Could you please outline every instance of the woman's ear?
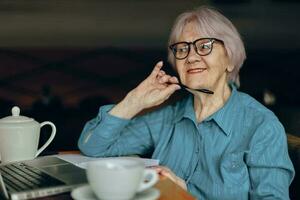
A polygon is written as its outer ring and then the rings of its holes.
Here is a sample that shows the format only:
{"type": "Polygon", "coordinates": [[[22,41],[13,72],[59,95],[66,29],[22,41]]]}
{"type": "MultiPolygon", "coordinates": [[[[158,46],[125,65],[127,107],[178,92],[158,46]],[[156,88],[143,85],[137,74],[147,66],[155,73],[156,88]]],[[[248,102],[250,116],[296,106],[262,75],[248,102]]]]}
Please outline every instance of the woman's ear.
{"type": "Polygon", "coordinates": [[[234,68],[234,66],[232,65],[228,65],[226,69],[228,72],[232,72],[234,68]]]}

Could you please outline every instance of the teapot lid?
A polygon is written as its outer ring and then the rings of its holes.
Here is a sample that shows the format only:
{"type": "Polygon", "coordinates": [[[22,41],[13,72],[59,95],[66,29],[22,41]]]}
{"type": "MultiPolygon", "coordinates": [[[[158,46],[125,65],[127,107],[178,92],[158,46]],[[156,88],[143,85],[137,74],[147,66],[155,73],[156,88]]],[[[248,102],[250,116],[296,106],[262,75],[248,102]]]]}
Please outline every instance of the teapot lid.
{"type": "Polygon", "coordinates": [[[14,106],[11,111],[12,112],[12,116],[8,116],[1,119],[0,118],[0,123],[14,123],[29,122],[33,121],[33,119],[25,116],[20,116],[20,108],[18,106],[14,106]]]}

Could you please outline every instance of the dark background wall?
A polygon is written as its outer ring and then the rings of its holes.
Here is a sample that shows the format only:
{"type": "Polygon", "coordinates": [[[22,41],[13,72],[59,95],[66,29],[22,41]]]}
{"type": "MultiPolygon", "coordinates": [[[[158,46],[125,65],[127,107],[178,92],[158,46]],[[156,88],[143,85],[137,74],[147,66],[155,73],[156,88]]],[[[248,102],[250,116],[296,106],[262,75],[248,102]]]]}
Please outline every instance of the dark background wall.
{"type": "MultiPolygon", "coordinates": [[[[0,113],[4,116],[10,113],[10,105],[15,104],[20,106],[22,110],[30,112],[35,101],[41,98],[43,86],[50,86],[52,95],[59,97],[61,108],[78,108],[83,105],[89,105],[90,110],[95,110],[90,116],[95,114],[98,106],[97,99],[101,97],[112,103],[118,102],[125,94],[147,75],[158,60],[166,60],[166,46],[170,30],[175,17],[181,12],[204,4],[214,6],[227,16],[236,26],[240,32],[245,43],[247,54],[247,59],[241,71],[241,90],[250,94],[263,103],[263,95],[268,91],[277,98],[275,104],[269,105],[278,115],[285,126],[287,131],[293,134],[300,135],[299,120],[299,108],[300,92],[298,85],[300,67],[298,63],[300,48],[300,28],[299,24],[300,14],[300,2],[293,0],[208,0],[204,1],[196,0],[185,1],[181,0],[116,0],[110,1],[102,0],[48,1],[22,0],[8,1],[0,1],[0,100],[0,113]]],[[[75,130],[77,136],[81,130],[75,130]]],[[[165,61],[165,68],[170,69],[165,61]]]]}
{"type": "MultiPolygon", "coordinates": [[[[211,5],[217,8],[234,23],[240,32],[245,43],[247,54],[247,59],[241,71],[241,86],[240,90],[248,93],[274,111],[285,126],[287,132],[300,136],[300,91],[299,87],[300,69],[299,63],[300,47],[300,2],[296,0],[201,0],[105,0],[43,1],[29,0],[25,1],[17,0],[11,1],[5,0],[0,2],[0,113],[2,117],[10,115],[10,110],[13,105],[21,106],[21,113],[34,118],[40,122],[47,120],[53,121],[58,128],[56,137],[46,153],[61,150],[74,150],[81,130],[85,122],[95,116],[100,105],[110,103],[117,103],[131,89],[147,76],[157,61],[164,60],[166,71],[172,71],[166,60],[166,46],[170,30],[175,17],[183,11],[205,4],[211,5]],[[271,104],[267,104],[263,97],[270,93],[276,100],[271,104]],[[50,94],[48,99],[43,98],[43,94],[50,94]],[[49,98],[51,103],[47,104],[49,98]]],[[[47,140],[47,130],[43,130],[41,141],[47,140]]],[[[180,96],[179,92],[171,98],[170,102],[180,96]]]]}

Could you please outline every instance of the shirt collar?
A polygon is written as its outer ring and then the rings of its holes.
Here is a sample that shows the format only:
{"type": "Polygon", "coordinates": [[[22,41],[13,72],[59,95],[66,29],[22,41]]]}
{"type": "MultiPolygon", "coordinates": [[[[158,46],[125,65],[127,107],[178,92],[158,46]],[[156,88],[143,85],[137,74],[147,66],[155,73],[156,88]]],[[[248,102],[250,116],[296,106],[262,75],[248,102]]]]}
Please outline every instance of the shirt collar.
{"type": "Polygon", "coordinates": [[[179,103],[176,117],[175,118],[175,124],[184,118],[188,118],[192,120],[194,122],[196,122],[195,114],[193,104],[193,95],[189,93],[187,98],[184,99],[179,103]]]}
{"type": "MultiPolygon", "coordinates": [[[[217,124],[222,130],[225,135],[229,136],[233,129],[235,122],[236,124],[237,118],[237,114],[240,109],[241,109],[239,100],[238,93],[236,86],[232,84],[230,84],[230,86],[232,90],[231,94],[224,106],[207,118],[203,121],[209,121],[214,120],[217,124]]],[[[181,102],[175,122],[179,121],[183,118],[187,118],[191,119],[197,126],[197,122],[193,105],[193,96],[194,95],[190,94],[189,95],[185,100],[181,102]]]]}
{"type": "Polygon", "coordinates": [[[238,116],[237,115],[242,108],[239,99],[239,95],[236,86],[232,85],[230,85],[230,86],[232,90],[231,94],[229,98],[223,107],[206,119],[207,121],[213,119],[223,131],[225,135],[229,136],[238,120],[237,118],[238,116]]]}

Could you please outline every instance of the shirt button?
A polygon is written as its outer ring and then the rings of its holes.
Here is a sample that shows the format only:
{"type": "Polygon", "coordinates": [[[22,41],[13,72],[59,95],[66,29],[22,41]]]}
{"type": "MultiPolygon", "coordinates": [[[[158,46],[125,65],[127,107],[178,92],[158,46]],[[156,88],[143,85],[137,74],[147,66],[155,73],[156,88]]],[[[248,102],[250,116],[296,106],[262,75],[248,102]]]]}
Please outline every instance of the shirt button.
{"type": "Polygon", "coordinates": [[[198,154],[199,152],[199,148],[197,148],[195,152],[196,153],[198,154]]]}
{"type": "Polygon", "coordinates": [[[238,168],[239,166],[240,165],[236,162],[232,162],[232,168],[238,168]]]}

